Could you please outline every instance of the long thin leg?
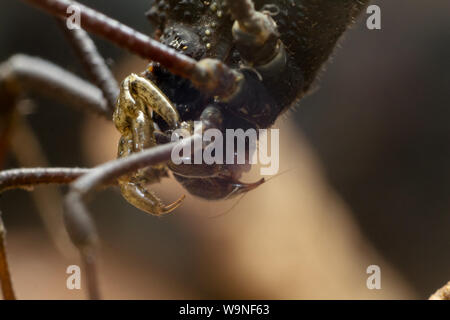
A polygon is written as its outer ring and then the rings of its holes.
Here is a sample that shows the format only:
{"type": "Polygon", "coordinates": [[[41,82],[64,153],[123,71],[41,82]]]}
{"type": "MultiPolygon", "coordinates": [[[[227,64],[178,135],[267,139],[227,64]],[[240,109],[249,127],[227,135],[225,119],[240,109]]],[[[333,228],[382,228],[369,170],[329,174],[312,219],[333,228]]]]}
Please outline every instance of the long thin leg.
{"type": "Polygon", "coordinates": [[[153,147],[126,157],[110,161],[95,168],[90,172],[82,176],[70,185],[70,190],[66,197],[65,202],[64,218],[68,232],[74,244],[80,251],[81,256],[87,267],[88,290],[91,299],[95,299],[99,298],[99,294],[95,264],[95,250],[98,237],[95,226],[87,209],[84,204],[84,198],[96,188],[101,185],[111,182],[124,175],[149,166],[153,166],[171,159],[172,149],[176,146],[182,147],[186,145],[190,146],[195,141],[201,141],[202,137],[199,135],[194,135],[181,141],[153,147]]]}
{"type": "Polygon", "coordinates": [[[204,59],[199,62],[166,46],[151,38],[123,24],[75,1],[63,0],[23,0],[29,3],[36,6],[50,14],[63,19],[67,18],[67,7],[72,6],[77,7],[80,13],[81,27],[86,30],[105,38],[115,44],[129,50],[134,53],[139,55],[144,58],[159,62],[163,66],[173,73],[192,81],[197,88],[212,95],[228,98],[234,94],[238,88],[238,84],[242,79],[241,73],[228,67],[220,61],[213,59],[204,59]]]}
{"type": "Polygon", "coordinates": [[[103,97],[102,92],[98,88],[73,74],[68,72],[52,63],[42,59],[21,54],[17,54],[0,64],[0,101],[6,101],[15,100],[23,92],[29,91],[48,96],[57,100],[88,111],[96,113],[110,119],[110,112],[106,101],[103,97]]]}
{"type": "Polygon", "coordinates": [[[20,169],[12,169],[0,171],[0,193],[13,189],[19,189],[32,190],[32,188],[39,185],[52,184],[59,184],[63,185],[68,184],[85,174],[92,172],[92,169],[80,168],[22,168],[20,169]]]}
{"type": "MultiPolygon", "coordinates": [[[[1,193],[7,190],[21,188],[29,190],[38,185],[47,184],[67,184],[84,174],[88,173],[90,169],[74,168],[32,168],[28,169],[15,169],[5,170],[0,172],[0,193],[1,193]]],[[[6,252],[6,233],[0,211],[0,281],[4,299],[9,300],[15,299],[15,295],[13,289],[11,277],[9,270],[6,252]]]]}
{"type": "Polygon", "coordinates": [[[86,73],[92,82],[98,86],[102,92],[104,97],[108,103],[111,114],[114,111],[117,97],[118,97],[119,89],[118,85],[113,75],[102,56],[99,53],[94,43],[87,33],[82,29],[76,29],[70,30],[62,20],[57,19],[57,23],[63,31],[68,40],[82,64],[86,73]]]}
{"type": "Polygon", "coordinates": [[[4,300],[16,300],[15,294],[13,288],[11,276],[9,270],[6,248],[6,243],[5,235],[6,237],[6,232],[0,212],[0,282],[4,300]]]}
{"type": "MultiPolygon", "coordinates": [[[[108,106],[99,89],[85,81],[47,61],[23,55],[15,55],[0,65],[0,99],[3,103],[4,114],[9,121],[5,124],[6,129],[2,132],[1,141],[4,147],[0,150],[5,152],[9,136],[9,132],[13,122],[14,111],[12,109],[20,95],[24,91],[34,91],[38,93],[42,93],[61,101],[110,118],[112,110],[108,106]],[[8,107],[12,111],[6,112],[8,107]]],[[[0,172],[0,192],[9,188],[33,188],[36,184],[47,183],[60,183],[67,184],[88,170],[84,169],[37,169],[11,170],[0,172]]],[[[7,263],[5,237],[2,221],[0,221],[0,277],[4,299],[15,299],[7,263]]]]}

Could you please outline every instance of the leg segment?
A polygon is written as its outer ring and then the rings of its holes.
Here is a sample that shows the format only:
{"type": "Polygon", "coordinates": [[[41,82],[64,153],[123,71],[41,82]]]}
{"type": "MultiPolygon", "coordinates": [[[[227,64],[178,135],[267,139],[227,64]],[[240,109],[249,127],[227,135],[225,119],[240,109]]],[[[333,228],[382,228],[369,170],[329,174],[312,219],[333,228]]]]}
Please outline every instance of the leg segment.
{"type": "MultiPolygon", "coordinates": [[[[21,188],[29,190],[38,185],[45,184],[68,184],[83,175],[90,172],[90,169],[68,168],[31,168],[29,169],[19,169],[5,170],[0,172],[0,192],[12,189],[21,188]]],[[[69,221],[65,220],[69,234],[73,240],[75,236],[79,241],[84,235],[85,243],[90,243],[80,248],[82,259],[87,271],[87,281],[89,289],[89,296],[93,299],[97,299],[99,295],[96,278],[94,252],[94,245],[96,237],[96,232],[92,222],[88,216],[77,216],[69,221]],[[76,224],[77,228],[71,227],[71,224],[76,224]]],[[[4,252],[4,239],[0,238],[0,278],[2,282],[4,293],[6,289],[10,293],[10,278],[7,272],[6,255],[4,252]]],[[[0,224],[0,236],[3,236],[3,230],[0,224]]]]}
{"type": "MultiPolygon", "coordinates": [[[[108,115],[106,103],[100,90],[81,79],[49,62],[44,60],[23,55],[16,55],[0,65],[0,100],[8,107],[12,109],[20,95],[24,91],[34,91],[57,99],[64,103],[68,102],[75,106],[106,116],[108,115]]],[[[12,188],[29,188],[41,183],[68,183],[88,171],[83,169],[27,169],[9,170],[0,172],[0,191],[12,188]]],[[[14,295],[7,265],[3,225],[0,220],[0,276],[5,299],[13,299],[14,295]]]]}
{"type": "MultiPolygon", "coordinates": [[[[65,184],[69,183],[83,174],[89,172],[89,169],[55,168],[34,168],[30,169],[16,169],[1,171],[0,174],[0,192],[2,192],[10,189],[21,188],[29,189],[37,185],[54,183],[59,184],[65,184]]],[[[6,251],[6,244],[5,235],[6,233],[0,213],[0,281],[4,299],[10,300],[15,299],[11,278],[8,266],[6,251]]]]}
{"type": "MultiPolygon", "coordinates": [[[[110,114],[108,110],[107,101],[103,98],[102,93],[99,89],[85,81],[47,61],[23,55],[16,55],[0,65],[0,100],[8,107],[13,108],[22,92],[31,91],[54,98],[64,103],[68,103],[109,118],[110,114]]],[[[50,169],[33,168],[29,169],[8,170],[0,172],[0,192],[12,188],[30,188],[42,183],[58,183],[65,184],[69,183],[82,174],[87,172],[87,169],[64,169],[60,168],[50,169]]],[[[0,278],[5,299],[15,299],[7,264],[3,225],[0,220],[0,278]]],[[[88,269],[92,269],[90,254],[84,254],[86,263],[88,269]]],[[[95,297],[96,293],[92,291],[90,296],[95,297]]]]}
{"type": "Polygon", "coordinates": [[[85,71],[92,82],[98,86],[107,102],[109,110],[112,114],[114,110],[119,91],[118,85],[112,73],[102,57],[97,50],[95,44],[86,32],[82,29],[77,29],[69,30],[66,25],[62,20],[57,19],[57,22],[71,45],[82,64],[85,71]]]}
{"type": "Polygon", "coordinates": [[[0,171],[0,193],[13,189],[19,189],[32,190],[32,188],[39,185],[52,184],[59,184],[63,185],[68,184],[75,180],[84,174],[91,172],[91,169],[79,168],[27,168],[23,169],[12,169],[0,171]]]}
{"type": "Polygon", "coordinates": [[[163,66],[173,73],[192,81],[195,86],[204,92],[224,98],[232,96],[237,89],[238,83],[242,78],[239,72],[229,68],[219,60],[213,59],[204,59],[199,62],[150,38],[144,34],[140,33],[125,25],[75,1],[63,0],[24,0],[27,2],[38,7],[50,14],[63,19],[67,18],[67,7],[75,5],[80,9],[81,17],[81,22],[83,29],[98,35],[144,58],[159,62],[163,66]]]}
{"type": "Polygon", "coordinates": [[[252,0],[227,0],[226,3],[229,8],[232,15],[236,20],[232,29],[234,39],[242,57],[251,66],[259,66],[264,65],[273,60],[280,50],[281,42],[279,39],[279,35],[276,24],[270,15],[255,10],[254,5],[252,0]]]}
{"type": "Polygon", "coordinates": [[[4,300],[14,300],[16,299],[12,284],[12,281],[10,273],[7,259],[6,244],[5,235],[6,237],[6,232],[0,212],[0,282],[4,300]]]}
{"type": "Polygon", "coordinates": [[[117,159],[106,163],[95,168],[90,172],[82,176],[71,184],[69,193],[66,195],[64,215],[66,226],[73,242],[79,250],[83,260],[87,268],[89,282],[88,283],[90,298],[98,298],[98,287],[95,264],[95,249],[97,234],[92,220],[84,204],[85,197],[98,187],[111,182],[125,175],[146,167],[155,166],[163,162],[170,161],[172,150],[176,145],[183,146],[186,144],[190,144],[194,141],[201,140],[201,136],[195,135],[182,141],[174,143],[170,143],[143,150],[142,152],[131,154],[130,156],[117,159]]]}
{"type": "MultiPolygon", "coordinates": [[[[113,118],[115,124],[122,136],[119,143],[118,157],[122,157],[157,146],[154,124],[152,118],[152,111],[156,112],[166,121],[170,128],[176,129],[179,123],[179,115],[166,96],[156,87],[149,81],[136,75],[132,74],[123,81],[116,109],[113,118]]],[[[159,182],[162,177],[167,176],[167,171],[165,165],[158,164],[152,167],[141,169],[132,174],[124,176],[118,179],[122,194],[126,200],[134,206],[146,212],[157,215],[168,213],[178,207],[185,196],[183,196],[172,204],[166,206],[162,202],[147,186],[153,183],[159,182]]]]}
{"type": "Polygon", "coordinates": [[[51,63],[42,59],[19,54],[13,56],[6,61],[0,64],[0,101],[7,101],[13,103],[22,92],[30,91],[48,96],[57,100],[63,103],[68,103],[72,105],[104,116],[109,118],[109,113],[106,100],[103,98],[102,93],[99,89],[78,77],[51,63]]]}

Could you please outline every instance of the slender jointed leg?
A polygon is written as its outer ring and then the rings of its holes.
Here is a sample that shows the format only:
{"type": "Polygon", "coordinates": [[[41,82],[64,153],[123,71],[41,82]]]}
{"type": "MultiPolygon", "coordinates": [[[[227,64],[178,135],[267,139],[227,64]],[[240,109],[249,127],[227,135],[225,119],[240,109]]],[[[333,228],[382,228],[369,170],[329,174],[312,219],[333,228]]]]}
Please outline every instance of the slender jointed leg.
{"type": "Polygon", "coordinates": [[[12,169],[0,171],[0,194],[8,190],[17,189],[32,190],[33,187],[50,184],[55,185],[65,185],[70,183],[84,174],[90,173],[92,169],[82,168],[25,168],[21,169],[12,169]]]}
{"type": "MultiPolygon", "coordinates": [[[[18,99],[24,91],[35,91],[58,99],[63,102],[69,102],[73,105],[99,114],[106,115],[106,103],[100,90],[79,78],[44,60],[23,55],[15,55],[0,65],[0,101],[5,102],[4,107],[13,110],[18,99]]],[[[77,169],[70,170],[38,169],[27,170],[8,170],[0,172],[0,192],[9,188],[30,187],[40,183],[67,183],[73,180],[74,174],[77,178],[81,171],[77,169]]],[[[0,229],[0,276],[5,299],[13,299],[14,295],[7,265],[4,228],[2,223],[0,229]]],[[[3,153],[6,148],[6,143],[4,143],[3,153]]]]}
{"type": "Polygon", "coordinates": [[[58,23],[82,64],[85,71],[92,82],[102,91],[103,95],[107,102],[110,113],[114,111],[115,106],[119,91],[118,85],[114,77],[109,68],[106,64],[104,59],[98,52],[95,44],[86,32],[82,29],[76,29],[70,30],[62,20],[57,19],[58,23]]]}
{"type": "Polygon", "coordinates": [[[228,67],[222,62],[216,59],[205,59],[198,61],[172,49],[125,25],[75,1],[63,0],[23,0],[45,11],[50,14],[63,19],[67,18],[67,7],[76,5],[80,12],[81,27],[85,30],[98,35],[117,45],[129,50],[145,59],[156,61],[172,73],[191,80],[194,85],[201,90],[206,93],[224,98],[230,97],[236,92],[239,83],[242,79],[241,73],[228,67]]]}
{"type": "Polygon", "coordinates": [[[9,271],[9,267],[7,257],[6,246],[6,242],[5,235],[6,237],[6,232],[0,212],[0,281],[3,297],[6,300],[16,300],[15,294],[13,288],[11,276],[9,271]]]}
{"type": "Polygon", "coordinates": [[[53,98],[63,103],[67,103],[71,105],[109,118],[110,114],[106,101],[103,97],[101,90],[82,79],[48,61],[38,58],[20,54],[17,54],[0,64],[0,100],[14,102],[23,92],[32,92],[53,98]]]}
{"type": "Polygon", "coordinates": [[[161,145],[108,162],[93,169],[88,173],[82,176],[70,185],[70,190],[66,197],[64,215],[65,223],[72,241],[80,251],[82,258],[87,266],[89,295],[91,299],[99,298],[99,294],[95,264],[95,250],[97,239],[97,232],[94,224],[87,209],[84,204],[84,199],[94,190],[98,187],[116,180],[124,175],[135,172],[140,169],[166,162],[171,159],[172,149],[176,146],[182,147],[186,145],[191,145],[195,140],[197,144],[203,138],[199,135],[194,135],[181,141],[161,145]]]}
{"type": "MultiPolygon", "coordinates": [[[[55,65],[42,59],[21,55],[15,55],[0,65],[0,99],[9,107],[13,109],[17,101],[24,92],[33,91],[37,93],[46,95],[60,101],[106,117],[110,119],[111,109],[107,105],[112,103],[115,82],[109,80],[102,84],[102,91],[85,81],[55,65]]],[[[24,188],[31,187],[41,183],[68,183],[87,171],[83,169],[42,169],[8,170],[0,172],[0,192],[6,189],[20,187],[24,188]]],[[[5,299],[14,299],[14,294],[7,264],[3,222],[0,221],[0,278],[5,299]]],[[[97,68],[93,72],[93,77],[99,79],[110,76],[109,70],[105,71],[106,66],[102,64],[96,52],[92,53],[93,44],[89,42],[88,36],[81,33],[74,42],[85,49],[81,54],[87,56],[87,63],[96,64],[97,68]]],[[[84,256],[89,257],[88,253],[84,256]]]]}
{"type": "MultiPolygon", "coordinates": [[[[90,169],[57,168],[35,168],[31,169],[17,169],[5,170],[0,172],[0,193],[11,189],[22,188],[30,190],[30,188],[41,184],[65,184],[69,183],[83,174],[88,173],[90,169]]],[[[0,281],[4,299],[15,299],[15,295],[13,289],[11,277],[8,266],[5,238],[6,233],[0,213],[0,281]]]]}

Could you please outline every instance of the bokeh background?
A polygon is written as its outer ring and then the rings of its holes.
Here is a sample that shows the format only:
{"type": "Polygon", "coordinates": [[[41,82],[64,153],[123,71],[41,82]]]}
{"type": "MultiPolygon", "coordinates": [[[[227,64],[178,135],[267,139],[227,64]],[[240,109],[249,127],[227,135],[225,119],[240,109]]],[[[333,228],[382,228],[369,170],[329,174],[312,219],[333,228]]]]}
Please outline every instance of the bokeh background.
{"type": "MultiPolygon", "coordinates": [[[[277,122],[281,137],[280,172],[285,172],[249,194],[239,202],[206,202],[189,196],[184,205],[172,215],[162,218],[146,215],[127,204],[117,190],[109,189],[98,193],[89,204],[101,234],[100,278],[105,298],[136,299],[203,298],[341,299],[399,299],[426,298],[450,279],[450,128],[449,124],[450,78],[450,3],[446,1],[397,0],[393,1],[373,1],[382,8],[382,30],[370,31],[365,26],[365,14],[345,36],[316,86],[316,90],[277,122]],[[382,290],[368,290],[366,268],[373,264],[381,266],[382,290]]],[[[38,299],[78,299],[84,297],[84,292],[66,290],[66,266],[79,263],[76,253],[68,243],[60,224],[61,196],[66,189],[39,187],[34,192],[12,191],[1,195],[0,205],[8,231],[9,256],[14,283],[19,298],[38,299]],[[53,242],[39,216],[39,212],[52,216],[50,227],[58,242],[53,242]]],[[[23,118],[14,133],[6,167],[41,166],[93,166],[116,157],[117,134],[110,122],[34,95],[20,106],[23,118]]],[[[3,0],[0,4],[0,62],[19,52],[48,59],[82,76],[80,67],[53,19],[18,0],[3,0]]],[[[83,2],[150,35],[152,29],[144,15],[151,1],[137,0],[132,2],[97,0],[83,2]]],[[[119,82],[131,72],[138,72],[144,68],[145,62],[97,38],[100,51],[106,56],[119,82]]],[[[154,188],[168,202],[185,191],[171,178],[154,188]]]]}

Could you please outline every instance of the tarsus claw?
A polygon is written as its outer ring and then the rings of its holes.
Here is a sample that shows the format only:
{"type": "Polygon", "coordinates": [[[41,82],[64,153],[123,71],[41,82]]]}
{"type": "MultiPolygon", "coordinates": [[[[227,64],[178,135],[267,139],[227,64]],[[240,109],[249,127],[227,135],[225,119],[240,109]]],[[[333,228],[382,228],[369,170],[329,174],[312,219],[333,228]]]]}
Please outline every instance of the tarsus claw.
{"type": "Polygon", "coordinates": [[[172,203],[172,204],[165,206],[162,208],[160,213],[163,214],[167,214],[171,212],[180,206],[182,202],[185,198],[185,195],[182,195],[179,199],[172,203]]]}

